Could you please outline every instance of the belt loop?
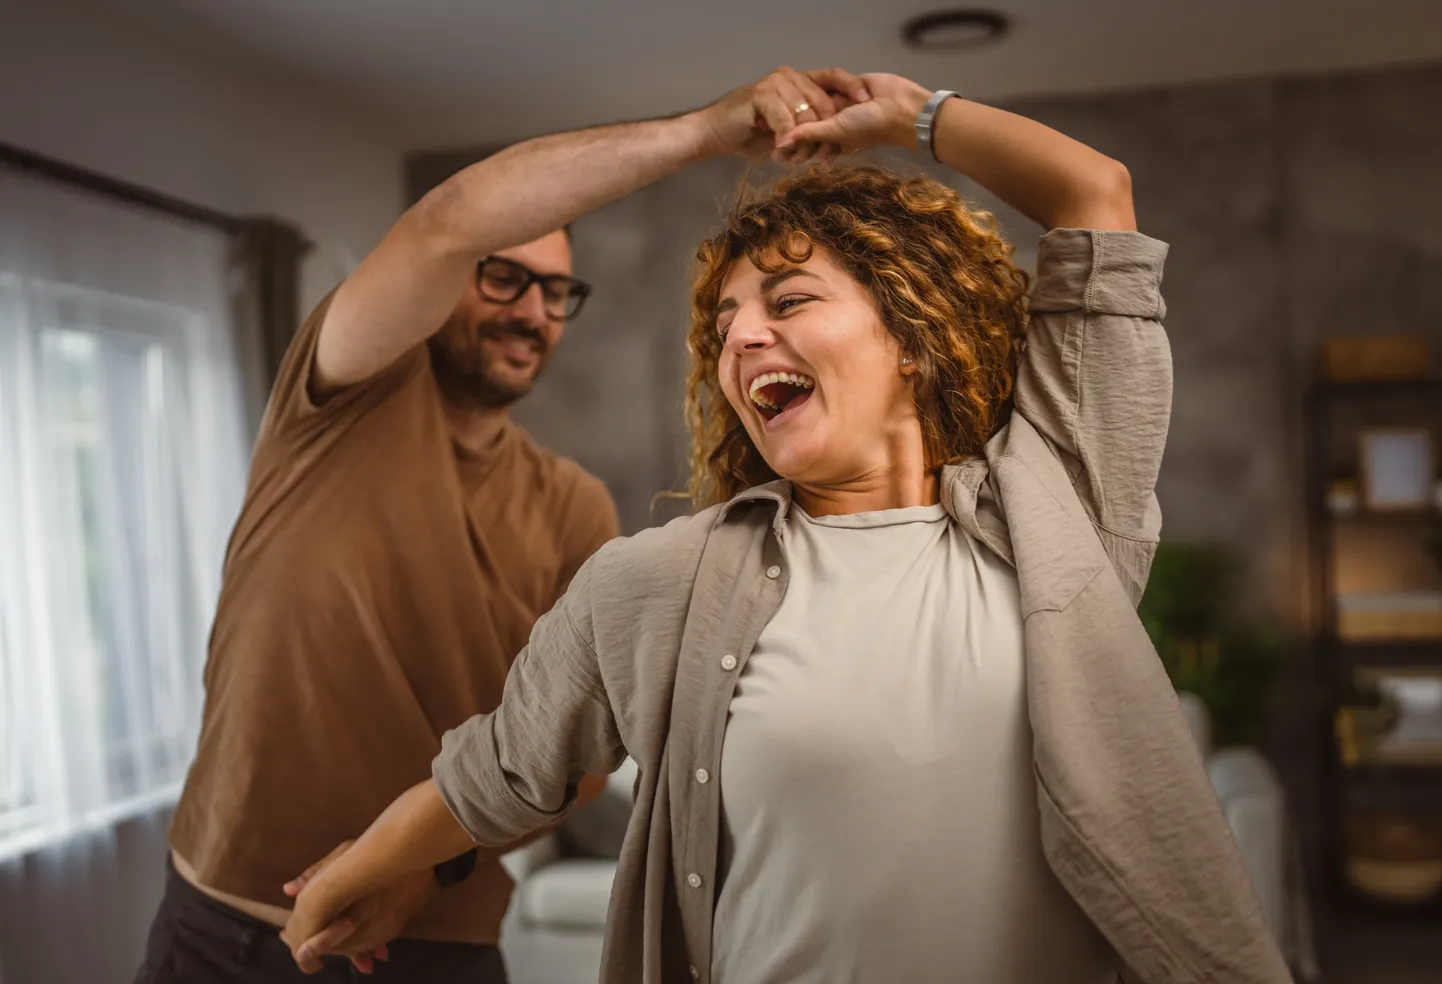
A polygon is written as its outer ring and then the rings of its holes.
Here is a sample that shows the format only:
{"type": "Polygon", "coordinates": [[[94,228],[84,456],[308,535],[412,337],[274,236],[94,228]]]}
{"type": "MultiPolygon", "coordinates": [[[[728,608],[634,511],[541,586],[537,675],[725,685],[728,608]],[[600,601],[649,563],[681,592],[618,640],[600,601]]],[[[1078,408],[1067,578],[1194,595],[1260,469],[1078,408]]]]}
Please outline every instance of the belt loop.
{"type": "Polygon", "coordinates": [[[241,931],[239,938],[240,949],[239,958],[240,962],[244,964],[254,963],[256,946],[259,940],[259,931],[251,926],[241,931]]]}

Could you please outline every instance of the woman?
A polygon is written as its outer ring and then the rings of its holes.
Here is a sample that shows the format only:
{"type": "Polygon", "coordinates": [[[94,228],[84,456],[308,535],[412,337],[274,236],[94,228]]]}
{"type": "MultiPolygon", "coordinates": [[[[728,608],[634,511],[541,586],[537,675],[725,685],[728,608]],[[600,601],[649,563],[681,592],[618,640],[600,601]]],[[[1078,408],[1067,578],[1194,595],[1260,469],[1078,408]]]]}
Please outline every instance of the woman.
{"type": "Polygon", "coordinates": [[[611,772],[628,753],[640,766],[637,797],[612,896],[603,981],[1113,981],[1122,970],[1145,982],[1287,980],[1168,684],[1134,612],[1160,528],[1153,489],[1170,411],[1170,367],[1159,290],[1165,246],[1135,232],[1128,174],[1119,164],[1039,124],[885,75],[869,75],[821,119],[755,128],[787,159],[929,140],[935,155],[1052,231],[1042,239],[1028,316],[1026,282],[992,223],[938,183],[861,167],[808,170],[736,210],[726,230],[700,247],[689,344],[694,516],[607,546],[582,570],[516,662],[500,708],[447,734],[432,781],[413,788],[300,893],[286,936],[303,967],[316,965],[306,941],[369,890],[479,845],[499,847],[562,816],[582,774],[611,772]]]}

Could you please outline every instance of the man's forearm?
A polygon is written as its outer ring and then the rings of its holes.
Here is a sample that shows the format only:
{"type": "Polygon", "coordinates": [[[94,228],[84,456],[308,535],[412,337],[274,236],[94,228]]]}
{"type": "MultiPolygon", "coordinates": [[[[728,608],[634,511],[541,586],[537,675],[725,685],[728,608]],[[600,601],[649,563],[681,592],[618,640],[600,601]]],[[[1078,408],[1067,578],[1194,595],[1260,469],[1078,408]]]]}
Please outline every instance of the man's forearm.
{"type": "Polygon", "coordinates": [[[621,198],[679,170],[709,154],[706,117],[699,111],[674,118],[609,126],[537,138],[506,149],[453,175],[409,209],[336,293],[317,346],[316,381],[322,392],[368,378],[443,325],[483,256],[537,238],[586,213],[621,198]]]}
{"type": "MultiPolygon", "coordinates": [[[[1013,113],[953,97],[942,103],[933,124],[933,146],[939,159],[978,183],[1045,228],[1069,227],[1135,229],[1130,182],[1124,166],[1080,142],[1042,124],[1013,113]]],[[[919,88],[910,107],[913,121],[929,94],[919,88]]]]}
{"type": "Polygon", "coordinates": [[[471,262],[489,253],[533,239],[672,174],[707,155],[705,126],[698,113],[669,118],[612,125],[539,137],[508,148],[455,174],[433,192],[441,206],[434,217],[447,229],[451,247],[464,252],[471,262]]]}

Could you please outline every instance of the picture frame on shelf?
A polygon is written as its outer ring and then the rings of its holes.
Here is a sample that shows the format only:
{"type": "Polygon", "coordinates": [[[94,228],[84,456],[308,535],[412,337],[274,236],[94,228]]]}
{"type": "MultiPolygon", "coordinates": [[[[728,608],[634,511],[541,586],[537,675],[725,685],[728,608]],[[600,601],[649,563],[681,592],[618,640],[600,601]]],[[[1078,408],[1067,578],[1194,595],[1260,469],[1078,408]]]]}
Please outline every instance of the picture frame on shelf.
{"type": "Polygon", "coordinates": [[[1365,508],[1374,512],[1424,510],[1432,506],[1434,483],[1434,458],[1431,432],[1425,427],[1375,428],[1362,431],[1358,439],[1362,498],[1365,508]]]}

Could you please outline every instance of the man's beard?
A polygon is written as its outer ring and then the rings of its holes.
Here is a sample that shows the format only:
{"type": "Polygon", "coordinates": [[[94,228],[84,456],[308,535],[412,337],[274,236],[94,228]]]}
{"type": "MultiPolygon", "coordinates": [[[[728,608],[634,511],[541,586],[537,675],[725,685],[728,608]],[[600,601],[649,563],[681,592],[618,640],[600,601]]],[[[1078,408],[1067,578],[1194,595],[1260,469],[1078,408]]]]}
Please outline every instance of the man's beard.
{"type": "Polygon", "coordinates": [[[546,338],[531,325],[507,320],[491,320],[471,326],[451,321],[428,340],[433,371],[444,394],[454,403],[477,408],[494,408],[508,406],[528,394],[548,361],[549,347],[546,338]],[[517,378],[522,371],[496,365],[504,356],[488,356],[482,345],[484,340],[510,334],[532,341],[537,346],[536,367],[528,376],[517,378]]]}

